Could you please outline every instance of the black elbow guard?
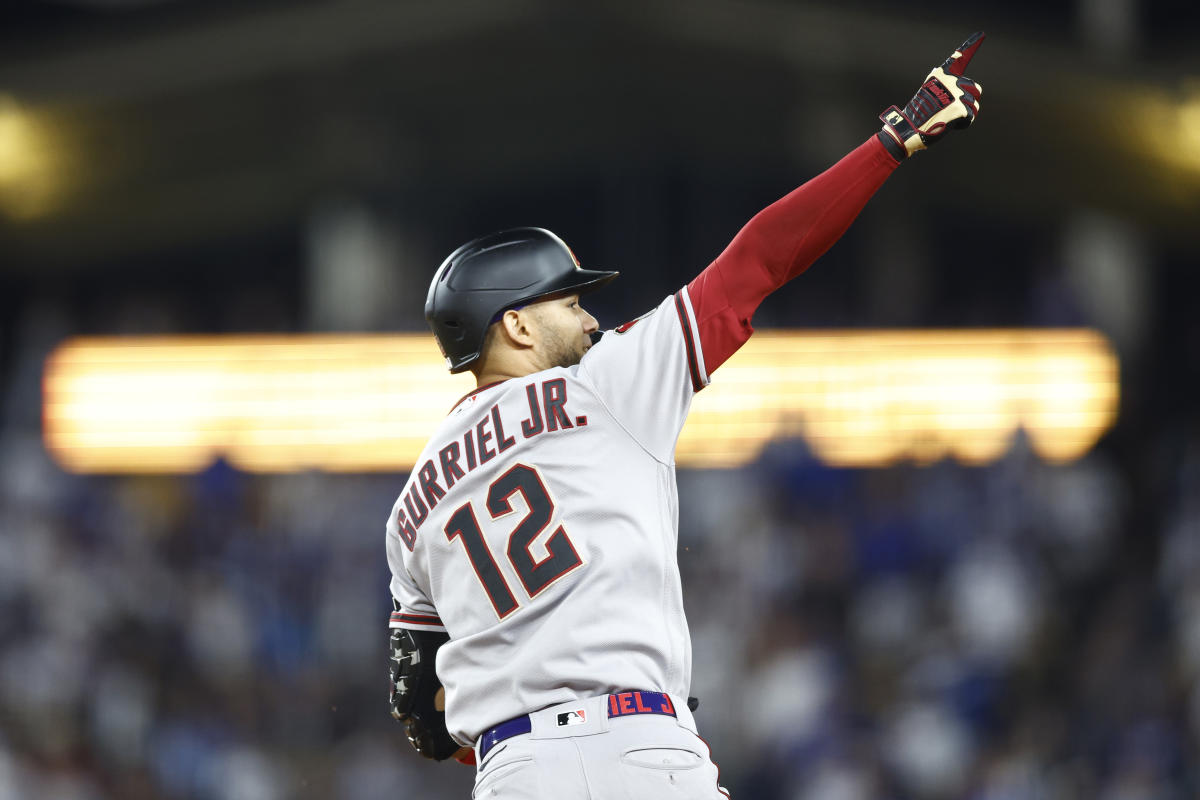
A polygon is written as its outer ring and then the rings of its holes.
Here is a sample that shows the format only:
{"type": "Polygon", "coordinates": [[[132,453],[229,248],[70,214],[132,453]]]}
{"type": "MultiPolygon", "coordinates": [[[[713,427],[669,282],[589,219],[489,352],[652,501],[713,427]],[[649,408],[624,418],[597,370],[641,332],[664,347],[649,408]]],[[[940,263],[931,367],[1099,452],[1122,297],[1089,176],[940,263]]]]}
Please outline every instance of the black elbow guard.
{"type": "Polygon", "coordinates": [[[461,746],[450,737],[446,727],[444,709],[444,690],[435,670],[436,651],[450,638],[447,633],[391,629],[389,653],[390,671],[390,705],[392,716],[405,724],[408,740],[421,755],[439,761],[451,758],[461,746]]]}

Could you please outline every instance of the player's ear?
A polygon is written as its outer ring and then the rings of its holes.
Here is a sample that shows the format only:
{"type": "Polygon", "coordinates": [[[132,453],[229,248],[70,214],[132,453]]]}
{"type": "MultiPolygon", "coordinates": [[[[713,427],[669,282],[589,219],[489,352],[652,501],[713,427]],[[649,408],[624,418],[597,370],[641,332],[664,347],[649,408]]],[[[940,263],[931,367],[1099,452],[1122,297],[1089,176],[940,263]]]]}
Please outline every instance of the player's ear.
{"type": "Polygon", "coordinates": [[[536,323],[535,315],[527,309],[510,309],[505,311],[499,323],[500,333],[511,345],[519,347],[531,347],[535,340],[533,328],[536,323]]]}

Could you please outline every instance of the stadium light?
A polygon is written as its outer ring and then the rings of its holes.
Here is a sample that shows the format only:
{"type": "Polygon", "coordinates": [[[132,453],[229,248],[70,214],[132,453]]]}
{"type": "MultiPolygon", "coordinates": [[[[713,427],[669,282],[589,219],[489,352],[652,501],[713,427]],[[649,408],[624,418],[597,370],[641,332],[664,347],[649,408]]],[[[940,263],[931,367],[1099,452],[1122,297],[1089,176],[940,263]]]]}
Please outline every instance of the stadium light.
{"type": "MultiPolygon", "coordinates": [[[[74,339],[63,344],[48,358],[44,378],[44,438],[47,449],[66,470],[89,473],[180,473],[200,470],[219,455],[248,472],[278,472],[314,468],[332,471],[407,471],[435,426],[459,396],[473,388],[469,377],[448,375],[432,338],[421,334],[74,339]]],[[[772,438],[803,436],[821,460],[839,466],[881,466],[905,459],[923,463],[949,456],[973,465],[1001,457],[1018,428],[1026,429],[1036,452],[1051,462],[1070,461],[1086,453],[1115,421],[1118,402],[1118,362],[1106,338],[1091,330],[1013,329],[813,332],[761,331],[716,373],[714,383],[698,395],[677,447],[677,464],[686,467],[732,467],[752,461],[772,438]]]]}
{"type": "Polygon", "coordinates": [[[59,178],[55,173],[55,165],[53,136],[47,123],[20,105],[11,97],[0,93],[0,212],[20,220],[31,219],[48,212],[59,188],[59,178]]]}

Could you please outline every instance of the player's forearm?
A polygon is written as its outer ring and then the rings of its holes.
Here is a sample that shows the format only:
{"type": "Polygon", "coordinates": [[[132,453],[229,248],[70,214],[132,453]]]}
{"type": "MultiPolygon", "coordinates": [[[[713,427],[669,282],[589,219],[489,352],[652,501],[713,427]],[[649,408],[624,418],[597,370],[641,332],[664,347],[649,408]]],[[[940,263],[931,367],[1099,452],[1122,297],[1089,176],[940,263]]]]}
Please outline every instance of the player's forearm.
{"type": "Polygon", "coordinates": [[[706,363],[710,371],[729,357],[752,333],[750,321],[761,300],[809,267],[838,240],[898,164],[874,135],[834,165],[757,214],[741,230],[721,255],[687,286],[698,321],[706,363]]]}
{"type": "Polygon", "coordinates": [[[747,316],[751,315],[765,296],[803,272],[838,240],[898,164],[876,137],[872,137],[831,167],[755,215],[742,229],[712,266],[720,271],[732,305],[747,316]]]}

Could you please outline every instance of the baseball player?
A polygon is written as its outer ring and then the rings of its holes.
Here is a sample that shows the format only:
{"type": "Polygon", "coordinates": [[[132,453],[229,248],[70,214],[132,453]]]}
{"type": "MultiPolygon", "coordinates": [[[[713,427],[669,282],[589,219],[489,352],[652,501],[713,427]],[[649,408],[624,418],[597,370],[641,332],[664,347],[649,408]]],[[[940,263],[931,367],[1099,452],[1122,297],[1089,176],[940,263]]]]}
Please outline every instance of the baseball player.
{"type": "Polygon", "coordinates": [[[618,272],[583,269],[561,239],[541,228],[512,229],[477,239],[454,251],[436,271],[424,310],[452,372],[473,371],[478,387],[455,404],[422,452],[387,521],[386,542],[394,610],[390,619],[390,708],[421,755],[476,764],[475,798],[550,800],[569,798],[727,798],[689,705],[691,654],[676,555],[678,511],[673,452],[693,396],[752,333],[751,318],[763,298],[802,272],[836,241],[900,162],[976,118],[982,89],[963,72],[984,38],[977,32],[929,75],[909,105],[882,112],[883,128],[833,166],[756,215],[712,264],[653,310],[594,339],[599,324],[580,304],[581,296],[612,282],[618,272]]]}

